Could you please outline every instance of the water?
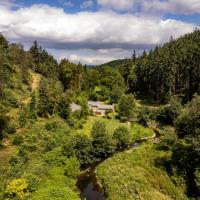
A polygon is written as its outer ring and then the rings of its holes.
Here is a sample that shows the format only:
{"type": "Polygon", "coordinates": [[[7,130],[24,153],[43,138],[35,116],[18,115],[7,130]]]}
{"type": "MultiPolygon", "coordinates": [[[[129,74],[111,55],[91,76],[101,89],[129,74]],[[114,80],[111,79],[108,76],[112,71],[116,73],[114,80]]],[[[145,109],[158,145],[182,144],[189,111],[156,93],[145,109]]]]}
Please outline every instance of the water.
{"type": "Polygon", "coordinates": [[[80,195],[81,199],[82,200],[105,200],[105,196],[104,192],[100,186],[99,185],[97,181],[96,175],[95,172],[95,167],[91,167],[83,174],[78,178],[77,185],[81,193],[80,195]]]}

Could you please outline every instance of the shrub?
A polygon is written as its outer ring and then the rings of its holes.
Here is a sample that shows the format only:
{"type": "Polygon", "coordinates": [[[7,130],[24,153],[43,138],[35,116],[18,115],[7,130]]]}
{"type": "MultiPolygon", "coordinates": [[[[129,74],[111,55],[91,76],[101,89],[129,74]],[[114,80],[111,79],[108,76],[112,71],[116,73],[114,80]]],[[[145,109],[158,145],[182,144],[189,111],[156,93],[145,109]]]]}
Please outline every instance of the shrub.
{"type": "Polygon", "coordinates": [[[122,96],[119,102],[118,107],[118,112],[120,117],[124,117],[131,118],[133,115],[133,113],[135,105],[135,100],[133,95],[129,94],[130,95],[122,95],[122,96]]]}
{"type": "Polygon", "coordinates": [[[29,137],[27,138],[25,143],[24,146],[26,149],[27,150],[31,152],[38,150],[37,149],[37,143],[36,142],[37,140],[35,136],[29,135],[31,136],[27,136],[29,137]]]}
{"type": "Polygon", "coordinates": [[[13,138],[13,142],[11,142],[15,145],[19,145],[23,143],[23,137],[21,135],[17,135],[13,138]]]}
{"type": "Polygon", "coordinates": [[[80,165],[78,160],[76,159],[78,158],[73,157],[68,159],[67,158],[65,165],[65,174],[64,172],[65,176],[66,176],[73,179],[76,179],[80,172],[80,165]]]}
{"type": "Polygon", "coordinates": [[[46,153],[45,155],[44,153],[44,158],[45,162],[49,164],[49,165],[53,165],[58,166],[65,165],[66,160],[67,158],[63,155],[62,150],[61,148],[55,148],[55,149],[51,151],[46,153]]]}
{"type": "Polygon", "coordinates": [[[45,129],[49,131],[56,131],[57,127],[58,129],[58,124],[55,122],[47,122],[45,126],[45,129]]]}
{"type": "Polygon", "coordinates": [[[95,157],[96,161],[99,161],[105,158],[106,158],[114,152],[113,145],[112,141],[109,135],[107,130],[106,129],[105,123],[101,122],[102,121],[98,121],[93,125],[91,134],[93,138],[92,145],[93,145],[93,149],[94,159],[95,157]]]}
{"type": "Polygon", "coordinates": [[[39,179],[36,175],[30,174],[25,174],[24,177],[27,181],[28,185],[28,188],[27,188],[29,192],[33,192],[37,190],[38,189],[39,179]]]}
{"type": "Polygon", "coordinates": [[[131,136],[129,131],[128,128],[127,128],[123,126],[118,128],[114,131],[113,138],[115,141],[118,148],[124,148],[129,146],[131,141],[131,136]]]}
{"type": "Polygon", "coordinates": [[[33,200],[78,200],[80,199],[78,195],[70,189],[66,187],[53,186],[49,186],[49,187],[44,188],[38,191],[32,199],[33,200]]]}
{"type": "Polygon", "coordinates": [[[5,193],[7,194],[5,195],[11,198],[14,197],[18,197],[19,199],[23,199],[24,195],[25,197],[25,192],[27,191],[28,185],[27,180],[22,178],[18,179],[15,179],[10,182],[6,187],[5,193]]]}
{"type": "Polygon", "coordinates": [[[16,129],[14,125],[10,125],[6,127],[5,132],[9,134],[13,134],[16,133],[16,129]]]}
{"type": "Polygon", "coordinates": [[[26,125],[27,121],[27,112],[25,108],[21,108],[23,109],[20,109],[19,118],[19,126],[22,128],[26,125]]]}
{"type": "Polygon", "coordinates": [[[74,148],[75,154],[78,159],[79,160],[81,165],[87,165],[92,163],[93,161],[93,153],[92,142],[88,137],[83,135],[84,136],[79,136],[79,135],[74,138],[75,144],[73,148],[74,148]]]}
{"type": "Polygon", "coordinates": [[[128,118],[126,117],[120,117],[120,122],[124,123],[128,121],[128,118]]]}
{"type": "Polygon", "coordinates": [[[18,156],[11,156],[11,158],[9,160],[10,165],[13,166],[14,166],[20,162],[20,157],[18,156]]]}
{"type": "Polygon", "coordinates": [[[138,120],[141,125],[146,126],[147,126],[149,121],[150,121],[150,109],[147,107],[143,107],[140,111],[139,113],[138,120]]]}
{"type": "Polygon", "coordinates": [[[12,96],[10,96],[8,100],[10,104],[10,106],[14,108],[18,108],[19,107],[18,102],[16,98],[12,96]]]}

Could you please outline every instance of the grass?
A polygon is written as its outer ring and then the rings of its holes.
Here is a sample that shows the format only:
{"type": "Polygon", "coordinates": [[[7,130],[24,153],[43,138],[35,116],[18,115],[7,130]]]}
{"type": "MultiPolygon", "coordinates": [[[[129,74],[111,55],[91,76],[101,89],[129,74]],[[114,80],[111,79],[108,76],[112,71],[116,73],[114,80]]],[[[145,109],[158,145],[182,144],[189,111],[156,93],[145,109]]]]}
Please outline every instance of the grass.
{"type": "Polygon", "coordinates": [[[187,199],[181,190],[174,185],[165,171],[158,167],[155,163],[157,163],[163,159],[169,156],[169,152],[164,152],[156,150],[152,144],[147,144],[142,145],[138,148],[119,153],[108,159],[102,163],[97,167],[97,173],[98,179],[102,186],[106,191],[108,195],[108,200],[167,200],[182,200],[187,199]]]}
{"type": "Polygon", "coordinates": [[[99,120],[103,121],[105,124],[109,134],[112,135],[113,133],[117,128],[121,126],[125,126],[129,129],[132,136],[134,140],[143,139],[141,138],[148,137],[152,137],[154,134],[153,130],[149,129],[151,128],[146,128],[136,123],[132,124],[126,123],[122,123],[118,120],[114,119],[108,119],[100,117],[89,117],[85,124],[84,124],[82,129],[77,130],[78,134],[84,134],[88,136],[90,136],[91,131],[94,123],[99,120]]]}

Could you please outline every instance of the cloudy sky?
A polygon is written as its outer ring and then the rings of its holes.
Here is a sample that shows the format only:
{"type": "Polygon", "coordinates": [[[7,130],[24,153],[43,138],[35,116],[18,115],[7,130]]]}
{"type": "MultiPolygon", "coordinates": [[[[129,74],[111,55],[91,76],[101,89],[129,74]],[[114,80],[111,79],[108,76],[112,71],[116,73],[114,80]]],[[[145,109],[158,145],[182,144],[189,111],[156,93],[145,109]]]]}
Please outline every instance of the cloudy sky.
{"type": "Polygon", "coordinates": [[[195,28],[200,26],[200,0],[0,0],[0,31],[12,42],[22,42],[24,46],[27,50],[35,39],[59,60],[62,58],[67,58],[74,62],[81,62],[84,64],[98,64],[125,57],[130,57],[134,49],[139,53],[144,50],[148,50],[169,40],[172,35],[175,38],[185,33],[192,32],[195,28]]]}

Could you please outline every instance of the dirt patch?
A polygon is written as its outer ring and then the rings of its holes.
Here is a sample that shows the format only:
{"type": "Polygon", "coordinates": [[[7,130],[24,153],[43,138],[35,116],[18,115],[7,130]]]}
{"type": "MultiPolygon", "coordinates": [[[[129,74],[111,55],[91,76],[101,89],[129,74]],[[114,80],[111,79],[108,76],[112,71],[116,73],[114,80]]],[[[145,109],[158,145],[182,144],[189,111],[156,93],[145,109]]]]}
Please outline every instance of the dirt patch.
{"type": "Polygon", "coordinates": [[[10,157],[13,153],[15,149],[14,146],[11,145],[11,141],[8,139],[4,139],[2,142],[3,147],[2,148],[0,151],[0,168],[4,167],[4,166],[8,165],[9,159],[10,157]]]}
{"type": "Polygon", "coordinates": [[[41,79],[41,75],[34,73],[32,76],[32,82],[31,86],[32,92],[36,90],[37,90],[38,87],[41,79]]]}

